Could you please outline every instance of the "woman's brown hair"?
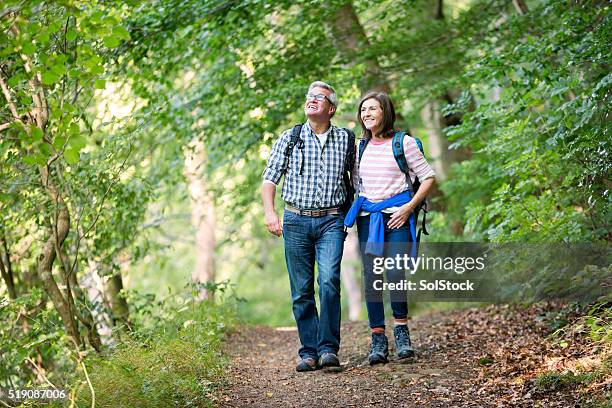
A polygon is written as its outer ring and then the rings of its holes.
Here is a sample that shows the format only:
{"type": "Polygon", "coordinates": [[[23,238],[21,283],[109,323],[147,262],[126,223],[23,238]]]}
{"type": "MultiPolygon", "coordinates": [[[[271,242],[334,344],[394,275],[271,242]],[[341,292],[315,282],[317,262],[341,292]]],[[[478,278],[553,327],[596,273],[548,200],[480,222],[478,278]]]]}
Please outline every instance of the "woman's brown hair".
{"type": "Polygon", "coordinates": [[[366,128],[361,118],[361,110],[363,103],[367,100],[374,99],[380,103],[383,115],[380,134],[389,137],[393,135],[393,128],[396,117],[394,106],[388,94],[384,92],[372,91],[363,96],[359,103],[357,114],[357,118],[363,130],[363,137],[369,139],[373,136],[371,131],[366,128]]]}

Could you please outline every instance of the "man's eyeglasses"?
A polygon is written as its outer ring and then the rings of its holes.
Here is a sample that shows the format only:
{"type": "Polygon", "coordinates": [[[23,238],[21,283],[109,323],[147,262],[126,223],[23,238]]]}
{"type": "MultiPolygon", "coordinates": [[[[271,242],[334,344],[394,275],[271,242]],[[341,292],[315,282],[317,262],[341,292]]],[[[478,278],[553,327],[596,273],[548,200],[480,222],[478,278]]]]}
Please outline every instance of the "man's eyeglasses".
{"type": "Polygon", "coordinates": [[[326,95],[322,94],[316,94],[308,93],[304,96],[306,96],[306,101],[313,100],[313,99],[317,101],[322,101],[326,99],[330,102],[329,103],[335,106],[333,103],[326,95]]]}

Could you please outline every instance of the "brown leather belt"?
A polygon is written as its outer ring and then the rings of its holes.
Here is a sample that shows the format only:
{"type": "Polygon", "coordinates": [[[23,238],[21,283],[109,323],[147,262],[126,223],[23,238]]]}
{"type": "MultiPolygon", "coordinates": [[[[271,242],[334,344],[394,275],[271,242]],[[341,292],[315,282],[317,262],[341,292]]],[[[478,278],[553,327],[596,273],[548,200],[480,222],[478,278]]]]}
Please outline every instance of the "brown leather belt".
{"type": "Polygon", "coordinates": [[[287,210],[302,216],[316,217],[320,217],[328,215],[335,215],[340,214],[340,210],[338,207],[334,208],[318,209],[306,209],[302,210],[288,204],[286,204],[285,207],[287,210]]]}

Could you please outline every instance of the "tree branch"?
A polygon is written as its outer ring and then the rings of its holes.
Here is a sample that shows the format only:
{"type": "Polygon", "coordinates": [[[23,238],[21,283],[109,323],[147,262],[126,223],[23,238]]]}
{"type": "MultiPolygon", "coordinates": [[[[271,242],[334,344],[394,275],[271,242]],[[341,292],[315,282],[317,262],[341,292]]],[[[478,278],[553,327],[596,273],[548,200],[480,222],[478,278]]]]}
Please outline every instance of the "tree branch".
{"type": "Polygon", "coordinates": [[[7,102],[10,110],[15,120],[20,120],[20,118],[15,104],[12,100],[10,92],[7,84],[4,79],[4,78],[1,74],[0,77],[0,86],[2,89],[2,91],[7,102]]]}
{"type": "Polygon", "coordinates": [[[437,0],[435,7],[434,18],[434,19],[439,20],[444,20],[443,7],[443,0],[437,0]]]}
{"type": "Polygon", "coordinates": [[[513,4],[517,12],[521,15],[525,15],[528,11],[528,7],[524,1],[525,0],[512,0],[513,4]]]}
{"type": "MultiPolygon", "coordinates": [[[[40,73],[34,73],[28,82],[32,90],[32,97],[34,104],[34,108],[31,112],[35,119],[37,126],[44,131],[48,120],[48,107],[46,103],[46,98],[42,84],[40,73]]],[[[24,69],[29,74],[33,73],[32,69],[33,65],[31,60],[27,55],[20,53],[21,58],[24,62],[24,69]]],[[[11,31],[18,37],[21,33],[14,22],[11,27],[11,31]]]]}

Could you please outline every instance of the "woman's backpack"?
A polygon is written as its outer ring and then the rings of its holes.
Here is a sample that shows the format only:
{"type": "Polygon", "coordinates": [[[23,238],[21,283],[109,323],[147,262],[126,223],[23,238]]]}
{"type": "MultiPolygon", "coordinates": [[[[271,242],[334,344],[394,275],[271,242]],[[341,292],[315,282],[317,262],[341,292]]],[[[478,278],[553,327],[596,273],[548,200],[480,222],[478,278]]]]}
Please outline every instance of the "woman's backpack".
{"type": "MultiPolygon", "coordinates": [[[[410,133],[399,131],[394,134],[392,142],[392,147],[394,158],[400,169],[405,175],[409,187],[411,192],[416,193],[420,187],[421,184],[417,176],[414,183],[412,183],[409,173],[409,167],[405,155],[403,144],[405,135],[410,133]]],[[[415,220],[418,222],[419,215],[422,210],[423,216],[422,222],[417,233],[417,242],[420,242],[421,231],[424,235],[429,235],[426,227],[427,199],[425,198],[414,210],[415,220]]],[[[360,162],[366,147],[369,141],[369,139],[364,138],[360,140],[359,147],[359,154],[358,158],[360,162]]],[[[421,153],[425,156],[424,152],[423,145],[420,139],[413,137],[421,153]]]]}

